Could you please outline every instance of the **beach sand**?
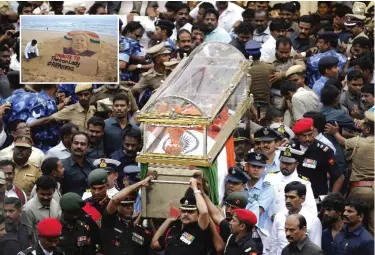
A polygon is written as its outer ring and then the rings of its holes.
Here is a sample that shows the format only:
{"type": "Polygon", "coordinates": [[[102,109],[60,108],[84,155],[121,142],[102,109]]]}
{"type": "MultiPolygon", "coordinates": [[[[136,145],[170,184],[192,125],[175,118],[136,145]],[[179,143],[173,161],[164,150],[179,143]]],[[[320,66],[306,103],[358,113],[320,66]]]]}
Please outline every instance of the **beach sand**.
{"type": "Polygon", "coordinates": [[[109,82],[118,82],[118,70],[117,66],[118,62],[118,42],[116,37],[104,36],[99,35],[101,42],[101,51],[93,55],[98,59],[99,71],[97,75],[86,75],[75,72],[55,68],[47,66],[47,64],[51,57],[57,53],[62,53],[61,41],[66,33],[64,32],[29,30],[21,30],[21,55],[22,59],[21,66],[21,81],[26,83],[35,82],[57,83],[96,82],[100,82],[104,83],[109,82]],[[32,59],[28,62],[25,60],[24,51],[26,44],[34,39],[37,39],[40,57],[32,59]]]}

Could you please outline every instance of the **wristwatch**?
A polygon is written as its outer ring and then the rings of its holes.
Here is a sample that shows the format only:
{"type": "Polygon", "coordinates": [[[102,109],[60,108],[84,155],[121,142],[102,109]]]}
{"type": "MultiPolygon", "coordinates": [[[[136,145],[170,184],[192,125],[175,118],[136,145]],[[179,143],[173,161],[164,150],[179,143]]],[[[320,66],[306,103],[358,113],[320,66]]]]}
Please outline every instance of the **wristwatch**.
{"type": "Polygon", "coordinates": [[[137,64],[137,69],[141,69],[142,68],[142,64],[137,64]]]}

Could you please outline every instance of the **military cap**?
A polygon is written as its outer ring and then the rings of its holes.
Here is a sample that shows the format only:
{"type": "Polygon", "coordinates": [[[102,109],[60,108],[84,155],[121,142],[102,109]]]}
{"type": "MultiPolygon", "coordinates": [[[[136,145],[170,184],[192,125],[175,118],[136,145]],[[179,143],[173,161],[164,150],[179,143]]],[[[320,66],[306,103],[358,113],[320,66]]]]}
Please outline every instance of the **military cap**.
{"type": "Polygon", "coordinates": [[[33,144],[33,143],[32,139],[28,136],[17,136],[14,141],[14,146],[17,147],[24,147],[31,148],[33,144]]]}
{"type": "Polygon", "coordinates": [[[330,31],[324,31],[326,32],[322,32],[318,34],[318,38],[320,39],[327,40],[337,40],[338,38],[338,34],[334,33],[336,32],[330,31]]]}
{"type": "Polygon", "coordinates": [[[300,156],[304,155],[304,152],[294,149],[289,146],[287,147],[281,147],[277,148],[280,150],[280,156],[279,158],[281,162],[290,163],[294,163],[299,161],[300,156]]]}
{"type": "Polygon", "coordinates": [[[113,159],[105,158],[99,158],[101,159],[96,159],[93,163],[93,164],[95,167],[103,169],[107,171],[107,172],[111,172],[115,171],[116,167],[120,165],[121,163],[122,162],[113,159]]]}
{"type": "Polygon", "coordinates": [[[88,178],[88,186],[97,185],[101,185],[107,183],[108,179],[108,175],[106,170],[101,168],[98,168],[89,173],[88,178]]]}
{"type": "Polygon", "coordinates": [[[170,61],[162,63],[165,64],[163,65],[170,68],[175,66],[181,62],[176,60],[172,60],[170,61]]]}
{"type": "Polygon", "coordinates": [[[226,181],[229,181],[239,183],[243,183],[243,184],[247,183],[250,179],[250,178],[243,170],[238,167],[230,167],[228,173],[227,178],[226,176],[226,181]]]}
{"type": "Polygon", "coordinates": [[[345,17],[345,21],[344,25],[347,26],[354,26],[359,23],[363,23],[364,22],[366,18],[365,14],[366,10],[366,4],[361,2],[355,2],[353,5],[352,10],[353,14],[346,14],[345,17]]]}
{"type": "Polygon", "coordinates": [[[163,54],[167,54],[171,53],[166,47],[164,42],[161,43],[147,49],[146,51],[147,55],[148,55],[152,58],[154,58],[159,55],[163,54]]]}
{"type": "Polygon", "coordinates": [[[287,126],[281,123],[274,123],[270,125],[270,128],[276,131],[282,135],[284,137],[289,139],[293,139],[295,136],[294,132],[287,126]]]}
{"type": "Polygon", "coordinates": [[[5,175],[3,171],[0,171],[0,184],[5,185],[3,184],[7,184],[6,183],[5,175]]]}
{"type": "Polygon", "coordinates": [[[318,66],[322,65],[327,66],[334,66],[338,64],[339,63],[339,59],[337,57],[331,56],[326,56],[324,57],[323,57],[319,60],[318,65],[318,66]]]}
{"type": "Polygon", "coordinates": [[[156,26],[158,26],[162,28],[168,29],[169,30],[173,30],[175,27],[175,25],[173,24],[174,23],[168,20],[157,20],[157,22],[156,20],[154,24],[156,28],[156,26]]]}
{"type": "Polygon", "coordinates": [[[86,90],[91,90],[93,89],[92,84],[87,84],[81,83],[83,84],[78,84],[75,88],[75,92],[76,94],[86,90]]]}
{"type": "Polygon", "coordinates": [[[254,226],[257,222],[257,218],[255,214],[251,211],[246,209],[236,209],[232,211],[237,217],[240,220],[254,226]]]}
{"type": "Polygon", "coordinates": [[[313,130],[313,126],[314,122],[312,118],[304,118],[299,120],[295,123],[295,124],[292,130],[297,135],[302,133],[305,132],[313,130]]]}
{"type": "Polygon", "coordinates": [[[123,171],[125,174],[123,181],[125,186],[126,186],[139,182],[141,179],[140,173],[141,171],[140,167],[139,167],[136,165],[128,165],[123,168],[123,171]]]}
{"type": "Polygon", "coordinates": [[[81,197],[77,194],[72,192],[71,192],[64,194],[60,199],[60,206],[62,211],[73,212],[78,211],[84,206],[84,202],[81,197]]]}
{"type": "Polygon", "coordinates": [[[245,45],[245,52],[246,50],[247,54],[252,55],[260,54],[261,52],[260,53],[261,46],[257,41],[253,40],[249,40],[245,45]]]}
{"type": "Polygon", "coordinates": [[[266,166],[266,163],[268,159],[268,157],[261,152],[252,152],[247,155],[247,162],[251,164],[252,165],[264,167],[266,166]]]}
{"type": "Polygon", "coordinates": [[[233,192],[229,194],[228,195],[225,199],[225,202],[230,205],[235,206],[242,209],[245,209],[247,205],[248,201],[248,196],[244,193],[246,192],[233,192]]]}
{"type": "Polygon", "coordinates": [[[239,127],[235,130],[234,135],[234,142],[245,141],[243,142],[248,142],[248,143],[250,142],[249,137],[250,137],[250,133],[249,130],[244,129],[244,128],[239,127]]]}
{"type": "Polygon", "coordinates": [[[61,235],[62,229],[62,225],[58,219],[54,218],[44,218],[39,222],[37,226],[37,230],[39,235],[45,237],[57,237],[61,235]]]}
{"type": "Polygon", "coordinates": [[[136,202],[137,194],[135,193],[133,193],[128,195],[119,203],[122,205],[134,204],[136,202]]]}
{"type": "Polygon", "coordinates": [[[270,128],[266,127],[263,127],[259,129],[254,133],[254,140],[257,141],[271,141],[276,140],[282,138],[281,134],[274,130],[270,128]]]}
{"type": "Polygon", "coordinates": [[[296,65],[292,66],[288,69],[286,73],[286,77],[288,77],[294,74],[299,73],[304,73],[306,70],[304,66],[300,65],[296,65]]]}
{"type": "Polygon", "coordinates": [[[365,114],[365,120],[370,122],[374,122],[374,118],[375,112],[374,114],[375,107],[373,107],[363,113],[365,114]]]}
{"type": "Polygon", "coordinates": [[[191,210],[189,211],[197,210],[196,200],[195,197],[185,196],[180,200],[181,207],[180,205],[180,209],[183,210],[191,210]]]}

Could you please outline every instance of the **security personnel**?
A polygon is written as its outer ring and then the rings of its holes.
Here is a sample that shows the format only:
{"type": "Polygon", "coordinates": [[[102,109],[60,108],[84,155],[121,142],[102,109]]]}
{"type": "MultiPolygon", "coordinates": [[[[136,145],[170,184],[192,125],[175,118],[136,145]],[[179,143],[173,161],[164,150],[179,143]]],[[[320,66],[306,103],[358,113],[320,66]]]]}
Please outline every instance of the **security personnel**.
{"type": "Polygon", "coordinates": [[[104,211],[108,204],[110,200],[107,195],[107,188],[108,178],[107,171],[99,168],[92,171],[88,176],[88,180],[87,180],[92,196],[85,200],[85,205],[83,209],[87,214],[91,215],[91,217],[97,224],[101,229],[101,222],[104,211]]]}
{"type": "Polygon", "coordinates": [[[38,223],[37,229],[39,240],[40,241],[35,244],[35,248],[31,247],[25,250],[18,253],[18,255],[44,255],[48,254],[59,255],[65,255],[65,253],[59,248],[57,246],[59,242],[62,231],[62,226],[58,219],[54,218],[45,218],[38,223]]]}
{"type": "Polygon", "coordinates": [[[99,88],[94,90],[92,96],[90,100],[90,104],[93,105],[97,106],[97,102],[100,100],[108,98],[112,101],[113,97],[117,94],[125,94],[128,96],[130,103],[131,108],[129,112],[132,114],[136,112],[138,108],[137,104],[130,89],[127,87],[123,85],[115,84],[105,84],[99,88]]]}
{"type": "Polygon", "coordinates": [[[241,208],[241,209],[245,209],[247,205],[248,201],[248,196],[246,193],[242,192],[232,192],[224,199],[225,211],[225,217],[228,222],[229,222],[232,220],[233,214],[233,210],[241,208]]]}
{"type": "Polygon", "coordinates": [[[235,130],[234,137],[234,148],[236,164],[239,167],[243,169],[245,165],[245,160],[250,148],[250,131],[239,127],[235,130]]]}
{"type": "Polygon", "coordinates": [[[303,118],[296,122],[293,128],[293,132],[295,133],[296,137],[293,141],[292,147],[295,149],[304,151],[304,155],[300,159],[297,168],[298,174],[302,175],[310,180],[316,202],[319,202],[318,197],[321,195],[326,195],[329,191],[327,183],[328,182],[327,175],[329,173],[332,183],[333,183],[332,192],[340,192],[344,177],[342,173],[338,173],[335,167],[334,151],[323,143],[314,139],[313,126],[313,119],[309,118],[303,118]]]}
{"type": "Polygon", "coordinates": [[[279,147],[280,152],[280,164],[281,172],[274,174],[270,173],[266,176],[265,181],[269,181],[274,189],[275,189],[276,195],[269,208],[268,213],[269,218],[268,219],[265,227],[271,234],[272,228],[273,219],[277,212],[282,211],[287,209],[285,205],[285,198],[284,189],[287,184],[293,181],[298,181],[305,185],[307,190],[306,195],[305,201],[302,205],[303,208],[307,210],[311,213],[317,216],[317,208],[313,193],[312,191],[311,184],[308,179],[302,176],[297,174],[297,169],[299,158],[303,156],[303,152],[292,148],[289,146],[287,147],[279,147]]]}
{"type": "Polygon", "coordinates": [[[245,169],[246,169],[250,178],[247,184],[247,188],[249,195],[248,205],[247,205],[246,209],[250,210],[257,216],[258,222],[258,227],[264,228],[264,225],[268,216],[267,211],[275,197],[275,191],[271,185],[270,181],[264,181],[263,173],[265,169],[267,158],[262,152],[258,153],[252,152],[248,154],[247,162],[245,169]]]}
{"type": "Polygon", "coordinates": [[[99,251],[100,237],[100,231],[97,225],[92,220],[90,216],[83,213],[82,208],[85,204],[78,194],[74,193],[66,193],[61,197],[60,202],[62,213],[61,220],[62,228],[62,232],[58,246],[60,248],[67,254],[74,255],[93,255],[99,251]]]}
{"type": "Polygon", "coordinates": [[[245,172],[241,169],[238,167],[230,167],[228,171],[228,174],[226,178],[225,189],[225,195],[228,195],[233,192],[243,192],[245,191],[245,187],[247,183],[250,179],[246,172],[245,172]]]}
{"type": "Polygon", "coordinates": [[[103,250],[107,251],[107,254],[130,254],[128,255],[148,254],[148,252],[152,237],[151,232],[148,231],[141,226],[134,222],[133,218],[134,206],[136,199],[138,189],[148,183],[153,177],[149,176],[143,180],[123,189],[112,198],[109,203],[103,216],[103,236],[102,240],[103,244],[103,250]]]}
{"type": "Polygon", "coordinates": [[[165,47],[171,52],[173,52],[177,50],[177,48],[175,44],[171,38],[170,38],[173,33],[173,28],[174,30],[175,26],[171,21],[165,20],[157,20],[154,24],[156,29],[155,34],[156,39],[160,44],[160,42],[164,42],[165,43],[165,47]]]}

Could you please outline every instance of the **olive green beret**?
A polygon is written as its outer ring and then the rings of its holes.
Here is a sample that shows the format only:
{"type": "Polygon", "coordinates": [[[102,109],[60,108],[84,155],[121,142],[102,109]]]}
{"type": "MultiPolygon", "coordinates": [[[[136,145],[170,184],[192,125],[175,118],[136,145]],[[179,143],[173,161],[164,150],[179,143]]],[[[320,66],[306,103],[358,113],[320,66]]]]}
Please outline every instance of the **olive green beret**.
{"type": "Polygon", "coordinates": [[[88,178],[88,186],[97,185],[101,185],[107,183],[107,179],[108,177],[106,169],[98,168],[89,173],[88,178]]]}
{"type": "Polygon", "coordinates": [[[243,192],[232,192],[225,198],[225,202],[233,206],[235,206],[241,209],[245,209],[248,202],[248,196],[243,192]]]}
{"type": "Polygon", "coordinates": [[[62,211],[77,211],[81,209],[84,205],[84,202],[81,197],[77,194],[72,192],[71,192],[64,194],[60,199],[60,206],[62,211]]]}

